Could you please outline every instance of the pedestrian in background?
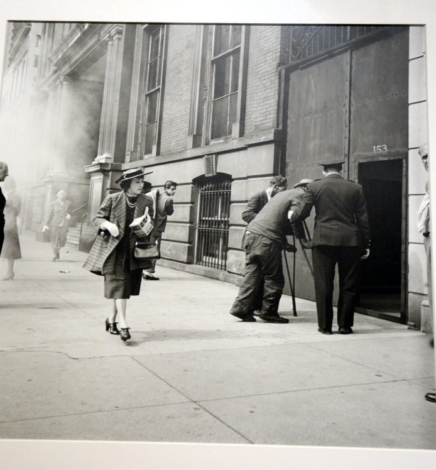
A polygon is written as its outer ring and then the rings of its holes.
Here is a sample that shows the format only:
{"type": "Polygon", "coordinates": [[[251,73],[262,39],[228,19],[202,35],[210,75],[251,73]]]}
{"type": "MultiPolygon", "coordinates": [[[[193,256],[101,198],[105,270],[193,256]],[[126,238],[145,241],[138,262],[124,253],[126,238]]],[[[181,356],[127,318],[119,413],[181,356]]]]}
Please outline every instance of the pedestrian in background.
{"type": "Polygon", "coordinates": [[[88,270],[96,274],[104,276],[104,292],[105,298],[113,300],[113,308],[105,322],[105,329],[111,334],[120,336],[122,341],[126,341],[131,338],[126,316],[127,299],[132,295],[139,295],[142,277],[142,270],[148,260],[135,259],[134,252],[138,238],[130,227],[133,220],[144,215],[148,206],[150,216],[153,216],[153,202],[150,196],[142,194],[144,176],[151,173],[145,173],[140,167],[125,171],[116,182],[121,187],[122,191],[106,196],[93,222],[99,230],[99,234],[96,238],[84,266],[88,270]],[[117,324],[121,325],[119,331],[117,324]]]}
{"type": "MultiPolygon", "coordinates": [[[[4,242],[4,228],[5,224],[4,211],[6,203],[6,200],[0,187],[0,252],[2,251],[2,247],[4,242]]],[[[8,174],[8,167],[6,163],[0,161],[0,182],[4,182],[8,174]]]]}
{"type": "MultiPolygon", "coordinates": [[[[287,186],[287,179],[280,175],[273,177],[270,181],[268,188],[255,194],[248,200],[246,208],[242,214],[242,219],[248,224],[256,217],[271,198],[280,192],[286,190],[287,186]]],[[[261,277],[257,290],[257,295],[254,304],[254,313],[260,313],[262,305],[264,281],[261,277]]],[[[242,248],[244,248],[245,237],[246,235],[246,230],[245,230],[242,241],[242,248]]]]}
{"type": "MultiPolygon", "coordinates": [[[[167,217],[172,215],[174,212],[173,201],[173,197],[176,193],[177,185],[174,181],[169,180],[164,183],[164,191],[161,192],[156,189],[148,193],[153,199],[155,209],[156,207],[155,224],[149,241],[156,243],[158,246],[160,252],[161,239],[166,227],[167,217]]],[[[156,259],[149,261],[149,265],[144,272],[144,280],[159,280],[159,278],[154,275],[156,266],[156,259]]]]}
{"type": "Polygon", "coordinates": [[[14,278],[14,263],[16,259],[21,259],[21,253],[17,222],[18,216],[21,210],[21,197],[16,188],[16,184],[14,178],[10,177],[4,183],[3,188],[5,191],[6,203],[4,211],[5,222],[4,231],[4,242],[1,257],[7,260],[8,264],[6,275],[2,280],[5,281],[12,281],[14,278]]]}
{"type": "MultiPolygon", "coordinates": [[[[426,257],[427,280],[428,294],[428,303],[431,313],[433,307],[431,261],[431,249],[430,204],[430,198],[429,181],[427,180],[425,187],[426,192],[421,202],[418,212],[418,217],[417,226],[418,230],[423,236],[423,240],[425,249],[426,257]]],[[[425,170],[428,171],[428,145],[425,145],[420,148],[418,152],[421,158],[425,170]]]]}
{"type": "Polygon", "coordinates": [[[276,194],[287,189],[287,179],[280,175],[277,176],[273,177],[270,181],[268,188],[259,192],[255,194],[248,200],[246,209],[242,212],[242,219],[248,224],[253,220],[271,198],[276,194]]]}
{"type": "Polygon", "coordinates": [[[66,198],[67,195],[65,190],[59,190],[56,194],[56,198],[50,205],[49,212],[45,224],[43,228],[43,232],[49,230],[50,241],[54,256],[51,261],[55,262],[60,259],[60,249],[66,245],[68,226],[68,222],[72,216],[69,214],[71,203],[66,198]]]}
{"type": "MultiPolygon", "coordinates": [[[[430,194],[429,181],[427,180],[425,187],[426,192],[418,210],[418,230],[423,236],[426,258],[427,279],[428,295],[428,304],[430,311],[430,319],[432,326],[432,332],[434,328],[433,319],[433,305],[432,282],[431,255],[431,237],[430,214],[430,194]]],[[[429,162],[428,160],[429,156],[428,145],[426,144],[419,148],[418,152],[420,156],[424,167],[427,172],[429,171],[429,162]]],[[[436,404],[436,394],[431,392],[425,395],[426,400],[436,404]]],[[[430,342],[430,346],[434,347],[434,339],[432,338],[430,342]]]]}
{"type": "Polygon", "coordinates": [[[341,174],[344,161],[332,161],[321,163],[324,178],[309,184],[303,198],[299,220],[305,220],[314,205],[316,213],[313,238],[311,245],[313,252],[313,265],[319,333],[332,335],[333,311],[333,295],[335,268],[338,264],[339,280],[339,295],[337,319],[340,334],[348,334],[352,333],[355,306],[357,301],[361,259],[365,259],[369,256],[370,230],[366,203],[361,185],[344,179],[341,174]]]}

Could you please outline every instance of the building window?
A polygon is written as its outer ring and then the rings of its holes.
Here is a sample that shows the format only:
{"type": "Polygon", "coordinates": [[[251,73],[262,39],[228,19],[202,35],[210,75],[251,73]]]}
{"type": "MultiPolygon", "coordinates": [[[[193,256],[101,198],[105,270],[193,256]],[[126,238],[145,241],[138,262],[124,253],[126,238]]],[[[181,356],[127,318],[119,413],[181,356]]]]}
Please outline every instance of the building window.
{"type": "Polygon", "coordinates": [[[239,137],[243,135],[243,122],[245,90],[246,60],[247,27],[240,25],[215,25],[214,30],[211,63],[212,87],[210,129],[210,139],[214,140],[230,136],[239,137]]]}
{"type": "Polygon", "coordinates": [[[157,155],[158,151],[159,133],[159,125],[162,95],[163,66],[164,62],[165,30],[165,26],[163,25],[151,28],[147,28],[144,33],[144,67],[143,74],[144,86],[142,100],[140,147],[140,151],[142,155],[157,155]]]}
{"type": "Polygon", "coordinates": [[[199,196],[197,225],[196,242],[196,250],[195,263],[200,265],[222,270],[226,269],[227,252],[229,231],[231,180],[226,176],[219,175],[214,177],[206,178],[199,184],[199,196]]]}

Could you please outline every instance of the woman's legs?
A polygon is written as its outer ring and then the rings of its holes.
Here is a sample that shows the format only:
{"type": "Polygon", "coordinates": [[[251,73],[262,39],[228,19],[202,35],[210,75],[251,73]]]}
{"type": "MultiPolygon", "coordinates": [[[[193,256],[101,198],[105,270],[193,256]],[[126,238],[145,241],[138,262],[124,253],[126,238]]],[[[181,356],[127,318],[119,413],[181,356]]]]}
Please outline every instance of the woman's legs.
{"type": "Polygon", "coordinates": [[[126,320],[126,306],[127,300],[125,299],[115,299],[114,305],[114,309],[116,309],[116,311],[115,315],[119,314],[118,315],[119,323],[120,328],[128,328],[128,326],[126,320]]]}
{"type": "Polygon", "coordinates": [[[12,280],[14,277],[14,273],[13,268],[15,259],[7,259],[8,264],[8,268],[6,274],[6,276],[2,279],[5,280],[12,280]]]}
{"type": "Polygon", "coordinates": [[[117,310],[116,299],[114,299],[113,302],[113,307],[112,314],[108,317],[109,323],[115,323],[118,311],[117,313],[117,310]]]}

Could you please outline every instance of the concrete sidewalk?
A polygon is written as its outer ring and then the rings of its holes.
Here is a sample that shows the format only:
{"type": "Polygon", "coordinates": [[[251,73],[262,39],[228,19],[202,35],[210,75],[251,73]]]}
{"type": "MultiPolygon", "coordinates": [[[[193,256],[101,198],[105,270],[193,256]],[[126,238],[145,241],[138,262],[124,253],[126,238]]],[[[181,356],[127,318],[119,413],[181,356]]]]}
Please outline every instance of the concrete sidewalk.
{"type": "MultiPolygon", "coordinates": [[[[353,336],[324,336],[317,332],[315,305],[311,302],[297,299],[298,317],[293,317],[291,297],[283,296],[280,313],[290,319],[290,324],[244,323],[227,314],[238,289],[234,285],[158,266],[159,282],[144,282],[141,295],[128,301],[128,316],[133,339],[127,343],[104,332],[104,321],[111,307],[111,302],[103,298],[103,279],[82,269],[86,255],[68,247],[62,250],[60,263],[52,263],[49,245],[22,237],[23,259],[16,262],[16,276],[14,282],[0,282],[2,330],[0,369],[3,385],[0,390],[0,439],[46,439],[297,445],[418,449],[436,449],[436,405],[424,401],[425,393],[434,389],[434,356],[427,336],[401,325],[356,314],[353,336]]],[[[0,265],[1,275],[7,268],[3,259],[0,265]]]]}

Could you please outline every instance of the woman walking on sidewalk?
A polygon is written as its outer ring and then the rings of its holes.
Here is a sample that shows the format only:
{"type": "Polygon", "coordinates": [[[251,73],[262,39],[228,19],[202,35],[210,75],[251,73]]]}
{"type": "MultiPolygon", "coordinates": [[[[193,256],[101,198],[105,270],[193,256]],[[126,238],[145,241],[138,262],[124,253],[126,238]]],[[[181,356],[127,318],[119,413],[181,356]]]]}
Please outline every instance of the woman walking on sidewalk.
{"type": "Polygon", "coordinates": [[[43,228],[43,232],[49,230],[50,241],[53,251],[54,256],[51,261],[56,262],[60,257],[60,249],[66,245],[68,226],[68,222],[72,216],[69,213],[70,205],[70,201],[66,200],[66,191],[60,189],[56,194],[56,199],[51,203],[45,226],[43,228]]]}
{"type": "Polygon", "coordinates": [[[143,177],[147,174],[140,168],[126,170],[116,182],[121,186],[122,191],[106,197],[93,221],[99,230],[84,267],[95,274],[103,275],[105,279],[104,286],[104,298],[113,299],[113,309],[105,323],[105,328],[110,334],[119,335],[124,342],[131,338],[126,318],[126,304],[131,295],[139,295],[143,268],[149,261],[134,258],[134,250],[138,237],[129,227],[134,219],[144,215],[147,207],[151,216],[153,202],[151,198],[141,193],[144,184],[143,177]],[[120,324],[120,330],[116,327],[120,324]]]}
{"type": "Polygon", "coordinates": [[[5,190],[6,204],[4,211],[5,220],[4,237],[4,242],[1,254],[2,258],[7,259],[8,265],[7,273],[2,280],[7,281],[14,279],[14,271],[13,269],[15,260],[21,258],[21,253],[18,230],[17,218],[21,209],[21,197],[16,189],[15,181],[11,176],[4,182],[3,189],[5,190]]]}

